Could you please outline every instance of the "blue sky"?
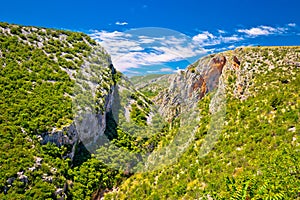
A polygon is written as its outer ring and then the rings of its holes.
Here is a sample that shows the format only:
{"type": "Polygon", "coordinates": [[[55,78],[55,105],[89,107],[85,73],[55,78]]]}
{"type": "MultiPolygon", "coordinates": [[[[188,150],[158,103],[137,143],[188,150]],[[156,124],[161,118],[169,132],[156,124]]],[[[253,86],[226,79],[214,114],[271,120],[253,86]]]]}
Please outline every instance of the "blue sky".
{"type": "Polygon", "coordinates": [[[120,70],[130,75],[141,73],[169,73],[179,68],[184,68],[186,64],[193,62],[198,58],[209,53],[221,51],[234,48],[238,46],[259,45],[300,45],[300,17],[299,12],[300,4],[298,0],[275,0],[271,1],[255,0],[234,0],[218,1],[182,0],[173,1],[167,0],[149,0],[111,1],[89,0],[83,1],[69,0],[35,1],[31,0],[25,1],[7,1],[1,1],[0,21],[19,24],[80,31],[87,33],[102,44],[112,56],[115,66],[120,70]],[[157,27],[151,29],[144,27],[157,27]]]}

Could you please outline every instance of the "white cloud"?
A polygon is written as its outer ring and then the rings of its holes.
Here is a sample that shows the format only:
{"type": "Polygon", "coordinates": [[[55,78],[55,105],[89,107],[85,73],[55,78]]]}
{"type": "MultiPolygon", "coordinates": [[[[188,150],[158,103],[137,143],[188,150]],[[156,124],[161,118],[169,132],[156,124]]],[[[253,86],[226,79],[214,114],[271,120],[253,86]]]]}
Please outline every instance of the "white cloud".
{"type": "Polygon", "coordinates": [[[217,45],[221,43],[221,42],[220,38],[214,35],[213,34],[206,31],[204,32],[194,36],[192,39],[194,43],[199,45],[203,47],[217,45]]]}
{"type": "MultiPolygon", "coordinates": [[[[281,34],[287,33],[289,28],[297,25],[292,23],[281,27],[263,26],[263,25],[255,27],[236,30],[236,34],[230,34],[230,31],[224,30],[216,30],[216,34],[206,31],[201,32],[190,38],[180,33],[176,33],[175,31],[167,32],[163,29],[136,29],[125,32],[114,31],[110,32],[106,31],[93,31],[90,35],[93,39],[97,40],[108,52],[111,56],[114,64],[117,69],[123,72],[128,72],[132,69],[162,64],[169,62],[192,59],[192,58],[201,56],[208,53],[213,53],[217,51],[232,49],[242,44],[241,41],[246,41],[250,38],[253,38],[259,36],[281,34]]],[[[161,72],[171,72],[172,68],[164,67],[161,72]]],[[[146,70],[151,71],[146,68],[146,70]]]]}
{"type": "Polygon", "coordinates": [[[145,44],[150,44],[156,41],[155,39],[149,38],[143,38],[145,39],[140,39],[140,43],[145,44]]]}
{"type": "Polygon", "coordinates": [[[237,42],[245,39],[242,37],[240,37],[236,35],[231,35],[233,36],[224,37],[220,37],[222,42],[224,43],[237,42]]]}
{"type": "Polygon", "coordinates": [[[278,29],[277,27],[277,32],[280,33],[284,33],[290,29],[283,27],[279,27],[278,29]]]}
{"type": "Polygon", "coordinates": [[[262,26],[250,28],[251,29],[239,29],[238,32],[240,33],[244,33],[248,35],[249,36],[253,37],[267,35],[275,34],[279,34],[284,32],[288,29],[282,27],[278,27],[276,28],[269,26],[263,26],[262,24],[262,26]]]}
{"type": "Polygon", "coordinates": [[[205,31],[201,33],[197,35],[196,35],[191,39],[196,42],[202,43],[208,40],[208,39],[212,39],[216,37],[215,36],[207,31],[205,31]]]}
{"type": "Polygon", "coordinates": [[[249,29],[241,29],[237,31],[241,33],[246,33],[248,35],[253,36],[264,35],[268,35],[271,33],[267,30],[266,30],[259,28],[253,28],[249,29]]]}
{"type": "Polygon", "coordinates": [[[120,22],[118,21],[114,24],[121,26],[128,25],[128,23],[126,22],[120,22]]]}
{"type": "MultiPolygon", "coordinates": [[[[115,31],[111,32],[103,31],[94,31],[90,36],[94,39],[98,41],[108,52],[111,56],[114,64],[117,69],[123,72],[127,72],[131,69],[138,68],[145,66],[155,65],[168,62],[188,59],[196,56],[200,56],[206,53],[206,50],[197,44],[193,42],[193,40],[182,34],[174,35],[167,35],[165,36],[160,34],[156,37],[148,34],[147,30],[145,35],[138,33],[141,35],[135,35],[131,32],[127,33],[115,31]]],[[[161,69],[164,70],[169,70],[168,71],[173,69],[161,69]]]]}
{"type": "MultiPolygon", "coordinates": [[[[240,36],[236,35],[228,36],[221,36],[223,35],[216,36],[206,31],[204,32],[194,36],[192,39],[193,39],[193,42],[198,43],[202,46],[204,47],[206,46],[210,46],[217,45],[225,43],[237,42],[243,40],[244,40],[244,38],[240,36]]],[[[219,30],[217,31],[219,32],[226,33],[225,31],[219,30]]]]}
{"type": "Polygon", "coordinates": [[[145,72],[149,73],[159,73],[161,71],[153,70],[149,70],[145,72]]]}
{"type": "MultiPolygon", "coordinates": [[[[238,42],[244,38],[234,35],[225,37],[223,36],[216,36],[209,32],[205,31],[190,38],[182,34],[168,35],[165,36],[160,34],[156,37],[148,34],[144,35],[143,34],[135,35],[131,32],[126,33],[117,31],[110,32],[104,31],[94,31],[90,36],[98,41],[108,52],[112,57],[112,61],[117,69],[123,72],[127,72],[132,69],[137,68],[165,63],[183,60],[187,60],[190,58],[206,54],[212,51],[204,48],[204,47],[224,43],[238,42]]],[[[171,72],[172,68],[162,68],[160,72],[171,72]]]]}
{"type": "Polygon", "coordinates": [[[263,25],[259,27],[265,30],[267,30],[271,32],[275,32],[277,30],[274,28],[269,26],[265,26],[263,25]]]}
{"type": "Polygon", "coordinates": [[[288,26],[291,27],[296,27],[296,23],[289,23],[288,26]]]}
{"type": "Polygon", "coordinates": [[[170,68],[162,68],[161,67],[160,72],[173,72],[174,70],[170,68]]]}
{"type": "Polygon", "coordinates": [[[111,32],[103,31],[91,31],[94,32],[89,35],[94,39],[103,41],[110,40],[123,39],[125,37],[129,37],[132,35],[128,34],[127,34],[123,32],[115,31],[111,32]]]}

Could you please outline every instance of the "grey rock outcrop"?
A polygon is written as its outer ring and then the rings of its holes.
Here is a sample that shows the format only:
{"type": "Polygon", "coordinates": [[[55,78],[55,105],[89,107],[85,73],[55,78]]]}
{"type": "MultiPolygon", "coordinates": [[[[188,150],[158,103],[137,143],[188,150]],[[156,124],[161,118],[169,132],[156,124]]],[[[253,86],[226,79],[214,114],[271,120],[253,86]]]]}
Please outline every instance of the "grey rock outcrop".
{"type": "Polygon", "coordinates": [[[177,74],[170,76],[170,81],[171,83],[169,88],[158,95],[154,102],[160,106],[159,110],[162,115],[166,117],[168,121],[170,121],[181,113],[181,111],[194,107],[198,102],[206,93],[211,91],[217,87],[219,83],[219,79],[222,73],[223,69],[227,62],[227,59],[224,55],[219,54],[215,55],[210,55],[203,58],[199,60],[195,63],[191,65],[185,70],[177,73],[177,74]]]}
{"type": "Polygon", "coordinates": [[[100,137],[103,136],[106,126],[106,114],[111,111],[113,102],[113,95],[115,87],[114,84],[113,75],[116,71],[112,64],[109,56],[101,46],[96,46],[89,57],[85,61],[78,72],[76,72],[75,76],[70,74],[70,78],[75,79],[74,96],[72,96],[73,104],[74,119],[72,123],[64,127],[60,130],[55,129],[51,132],[48,132],[41,134],[41,144],[53,143],[60,147],[64,145],[72,145],[72,150],[64,157],[74,159],[77,144],[81,141],[86,147],[94,146],[94,144],[98,142],[100,137]]]}

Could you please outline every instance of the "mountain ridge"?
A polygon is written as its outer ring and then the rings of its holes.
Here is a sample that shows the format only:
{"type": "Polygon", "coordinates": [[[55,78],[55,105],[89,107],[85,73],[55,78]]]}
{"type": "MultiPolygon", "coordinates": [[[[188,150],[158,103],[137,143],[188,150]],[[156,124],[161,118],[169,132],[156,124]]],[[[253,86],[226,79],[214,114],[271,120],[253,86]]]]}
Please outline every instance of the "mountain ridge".
{"type": "MultiPolygon", "coordinates": [[[[191,76],[196,70],[203,71],[201,61],[202,60],[205,68],[212,58],[225,56],[227,61],[220,77],[221,82],[226,85],[226,114],[224,124],[218,139],[210,151],[205,157],[201,157],[202,153],[202,146],[209,131],[209,125],[213,116],[210,108],[213,92],[208,93],[199,101],[195,101],[202,115],[194,142],[176,162],[168,167],[145,173],[139,173],[126,180],[117,191],[107,194],[107,199],[123,198],[138,199],[261,199],[300,199],[298,191],[299,185],[299,148],[299,99],[299,58],[300,48],[296,47],[247,47],[212,55],[204,58],[189,67],[173,80],[181,85],[191,87],[194,79],[194,83],[199,82],[191,76]]],[[[175,93],[171,86],[171,95],[178,96],[183,99],[188,99],[188,89],[182,94],[180,89],[175,93]]],[[[168,96],[168,89],[162,95],[168,96]]]]}

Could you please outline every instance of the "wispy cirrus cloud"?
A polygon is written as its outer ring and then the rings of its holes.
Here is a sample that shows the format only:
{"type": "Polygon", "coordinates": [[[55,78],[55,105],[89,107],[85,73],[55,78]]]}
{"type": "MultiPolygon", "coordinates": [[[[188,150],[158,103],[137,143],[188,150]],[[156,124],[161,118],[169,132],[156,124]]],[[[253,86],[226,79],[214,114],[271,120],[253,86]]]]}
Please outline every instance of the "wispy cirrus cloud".
{"type": "Polygon", "coordinates": [[[236,31],[240,33],[244,33],[248,36],[252,37],[261,36],[265,36],[273,34],[281,34],[288,30],[287,28],[283,27],[275,27],[260,25],[262,26],[254,27],[253,27],[249,29],[240,29],[236,31]]]}
{"type": "Polygon", "coordinates": [[[238,42],[244,40],[244,38],[235,34],[231,36],[223,37],[221,36],[220,38],[221,42],[225,43],[238,42]]]}
{"type": "Polygon", "coordinates": [[[120,22],[118,21],[114,24],[116,25],[123,26],[128,25],[128,22],[120,22]]]}
{"type": "Polygon", "coordinates": [[[91,32],[94,32],[90,34],[90,36],[97,40],[102,40],[102,41],[114,39],[124,39],[124,37],[128,37],[132,36],[129,34],[123,33],[125,32],[115,31],[111,32],[105,31],[99,31],[95,30],[91,32]]]}
{"type": "Polygon", "coordinates": [[[193,35],[193,39],[192,37],[193,41],[201,43],[203,43],[207,41],[215,38],[215,36],[211,33],[207,31],[205,31],[203,32],[198,34],[194,36],[193,35]]]}
{"type": "Polygon", "coordinates": [[[244,40],[244,38],[236,34],[227,36],[223,36],[224,33],[225,35],[225,31],[218,31],[219,33],[219,35],[214,35],[214,34],[207,31],[205,31],[196,35],[192,38],[193,42],[197,43],[202,46],[210,46],[222,44],[228,43],[237,42],[244,40]]]}
{"type": "Polygon", "coordinates": [[[289,23],[288,26],[291,27],[296,27],[296,23],[289,23]]]}
{"type": "Polygon", "coordinates": [[[161,67],[160,72],[173,72],[174,70],[170,68],[162,68],[161,67]]]}
{"type": "Polygon", "coordinates": [[[234,30],[217,30],[213,32],[205,31],[200,31],[196,34],[189,37],[181,33],[167,29],[155,28],[133,29],[125,32],[117,31],[93,31],[89,34],[93,39],[97,40],[110,54],[116,68],[122,72],[134,74],[143,69],[144,72],[161,73],[167,73],[174,72],[175,68],[168,65],[165,63],[176,62],[180,62],[184,60],[190,61],[189,63],[194,62],[196,58],[198,58],[206,54],[233,49],[239,46],[246,46],[256,44],[260,44],[256,40],[257,37],[269,37],[297,35],[300,32],[295,29],[296,25],[295,23],[290,23],[280,27],[260,25],[260,26],[246,28],[234,30]]]}
{"type": "MultiPolygon", "coordinates": [[[[115,31],[111,32],[103,31],[94,31],[89,35],[96,40],[111,54],[113,62],[117,69],[123,72],[127,72],[135,68],[140,68],[144,66],[158,65],[159,64],[178,61],[188,59],[192,57],[204,55],[207,51],[199,45],[192,42],[192,39],[180,33],[170,34],[166,29],[166,34],[160,29],[156,31],[155,27],[150,35],[148,28],[146,31],[138,30],[138,34],[134,32],[123,32],[115,31]]],[[[159,72],[171,72],[173,71],[163,67],[159,72]]]]}

